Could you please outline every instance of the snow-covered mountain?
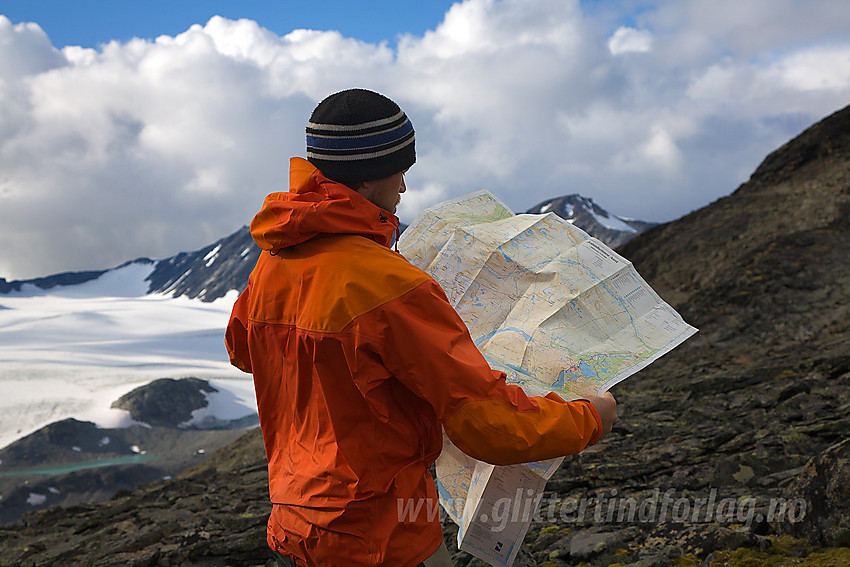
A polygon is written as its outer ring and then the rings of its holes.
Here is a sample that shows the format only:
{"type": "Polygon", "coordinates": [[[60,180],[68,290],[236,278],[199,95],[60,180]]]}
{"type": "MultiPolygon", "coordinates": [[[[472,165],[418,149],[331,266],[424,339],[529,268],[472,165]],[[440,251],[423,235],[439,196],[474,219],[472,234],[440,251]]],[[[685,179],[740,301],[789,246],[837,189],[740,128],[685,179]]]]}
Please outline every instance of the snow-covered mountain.
{"type": "Polygon", "coordinates": [[[655,223],[620,217],[609,212],[595,203],[591,198],[586,198],[576,193],[564,196],[558,197],[541,202],[525,212],[533,214],[554,213],[580,228],[592,236],[602,241],[612,248],[616,248],[630,240],[638,234],[656,225],[655,223]]]}

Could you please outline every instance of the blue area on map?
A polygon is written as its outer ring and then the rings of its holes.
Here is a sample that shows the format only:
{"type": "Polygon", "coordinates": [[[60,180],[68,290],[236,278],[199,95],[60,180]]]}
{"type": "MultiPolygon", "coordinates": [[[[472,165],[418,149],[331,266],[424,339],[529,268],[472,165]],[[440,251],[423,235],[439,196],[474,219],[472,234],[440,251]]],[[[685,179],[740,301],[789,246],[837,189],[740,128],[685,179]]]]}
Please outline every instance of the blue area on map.
{"type": "Polygon", "coordinates": [[[581,376],[585,378],[591,378],[597,376],[597,374],[586,361],[581,361],[577,367],[579,371],[581,376]]]}
{"type": "Polygon", "coordinates": [[[480,347],[482,343],[487,341],[496,335],[500,333],[507,332],[514,332],[519,334],[527,341],[531,341],[532,337],[521,329],[513,327],[507,327],[509,328],[498,329],[492,332],[482,336],[474,340],[476,346],[480,347]]]}
{"type": "Polygon", "coordinates": [[[566,370],[562,370],[556,380],[552,385],[553,387],[562,389],[566,389],[567,379],[570,383],[574,383],[577,381],[577,377],[571,374],[566,370]]]}
{"type": "Polygon", "coordinates": [[[517,366],[496,361],[492,359],[486,355],[483,355],[486,361],[490,364],[492,368],[502,368],[514,371],[518,374],[526,376],[530,378],[533,375],[527,370],[517,366]]]}
{"type": "Polygon", "coordinates": [[[439,495],[443,499],[448,501],[452,500],[452,497],[445,486],[438,479],[437,484],[436,482],[439,495]]]}

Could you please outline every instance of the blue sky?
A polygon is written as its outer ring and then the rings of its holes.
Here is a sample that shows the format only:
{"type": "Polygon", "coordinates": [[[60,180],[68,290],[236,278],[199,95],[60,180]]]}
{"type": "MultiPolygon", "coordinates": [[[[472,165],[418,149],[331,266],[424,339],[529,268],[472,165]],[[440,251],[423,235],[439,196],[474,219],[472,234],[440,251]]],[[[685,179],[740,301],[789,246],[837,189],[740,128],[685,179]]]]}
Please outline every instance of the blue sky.
{"type": "Polygon", "coordinates": [[[482,189],[490,190],[517,212],[559,195],[579,193],[617,215],[651,221],[670,221],[732,192],[749,177],[766,155],[814,123],[850,103],[850,12],[842,0],[465,0],[457,2],[249,2],[0,0],[0,278],[23,279],[69,270],[103,269],[140,256],[160,258],[204,246],[248,223],[267,193],[286,188],[289,156],[304,156],[304,124],[312,109],[325,95],[360,86],[384,93],[406,110],[416,129],[417,162],[408,175],[398,215],[406,223],[431,204],[482,189]]]}
{"type": "Polygon", "coordinates": [[[57,47],[72,45],[91,47],[113,40],[125,42],[133,37],[153,39],[162,34],[175,35],[184,31],[194,24],[204,24],[215,14],[231,19],[248,18],[281,35],[298,28],[336,30],[347,36],[374,43],[385,41],[394,45],[398,36],[404,34],[421,34],[437,25],[453,2],[442,0],[359,1],[345,0],[240,0],[236,1],[210,0],[197,1],[175,0],[2,0],[0,11],[14,23],[26,21],[39,23],[57,47]]]}

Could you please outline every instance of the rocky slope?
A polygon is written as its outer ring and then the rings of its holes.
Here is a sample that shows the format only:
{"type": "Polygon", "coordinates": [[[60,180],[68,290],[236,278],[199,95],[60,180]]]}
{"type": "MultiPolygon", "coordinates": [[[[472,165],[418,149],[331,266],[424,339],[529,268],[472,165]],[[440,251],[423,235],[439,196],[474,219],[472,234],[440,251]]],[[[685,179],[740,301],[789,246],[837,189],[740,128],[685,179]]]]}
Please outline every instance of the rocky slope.
{"type": "MultiPolygon", "coordinates": [[[[830,116],[769,156],[748,181],[729,196],[675,222],[650,229],[619,249],[658,292],[702,332],[668,355],[615,388],[621,416],[611,435],[598,445],[567,460],[551,481],[515,565],[550,567],[568,565],[696,566],[701,565],[850,565],[850,500],[847,489],[850,472],[850,301],[850,107],[830,116]]],[[[272,565],[262,539],[267,510],[262,444],[256,431],[176,481],[151,483],[102,503],[29,515],[22,524],[0,530],[1,564],[46,565],[62,561],[94,565],[272,565]]],[[[455,527],[444,523],[454,565],[484,565],[454,546],[455,527]]]]}

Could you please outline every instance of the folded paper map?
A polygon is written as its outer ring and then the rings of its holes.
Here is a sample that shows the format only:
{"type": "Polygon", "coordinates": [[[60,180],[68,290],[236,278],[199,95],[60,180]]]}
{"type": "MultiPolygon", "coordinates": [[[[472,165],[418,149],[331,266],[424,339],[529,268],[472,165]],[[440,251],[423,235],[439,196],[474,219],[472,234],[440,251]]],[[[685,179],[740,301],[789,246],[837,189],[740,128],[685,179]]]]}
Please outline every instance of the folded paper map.
{"type": "MultiPolygon", "coordinates": [[[[627,260],[557,215],[515,215],[491,193],[482,191],[433,206],[421,213],[399,238],[398,249],[410,262],[428,272],[443,287],[451,303],[466,324],[476,345],[493,368],[506,372],[508,383],[520,385],[528,395],[544,395],[551,391],[568,400],[605,391],[681,344],[698,330],[688,324],[650,288],[627,260]]],[[[459,527],[458,546],[492,565],[510,565],[514,561],[546,483],[564,458],[499,468],[465,456],[446,437],[443,452],[437,462],[437,482],[441,505],[459,527]]]]}

